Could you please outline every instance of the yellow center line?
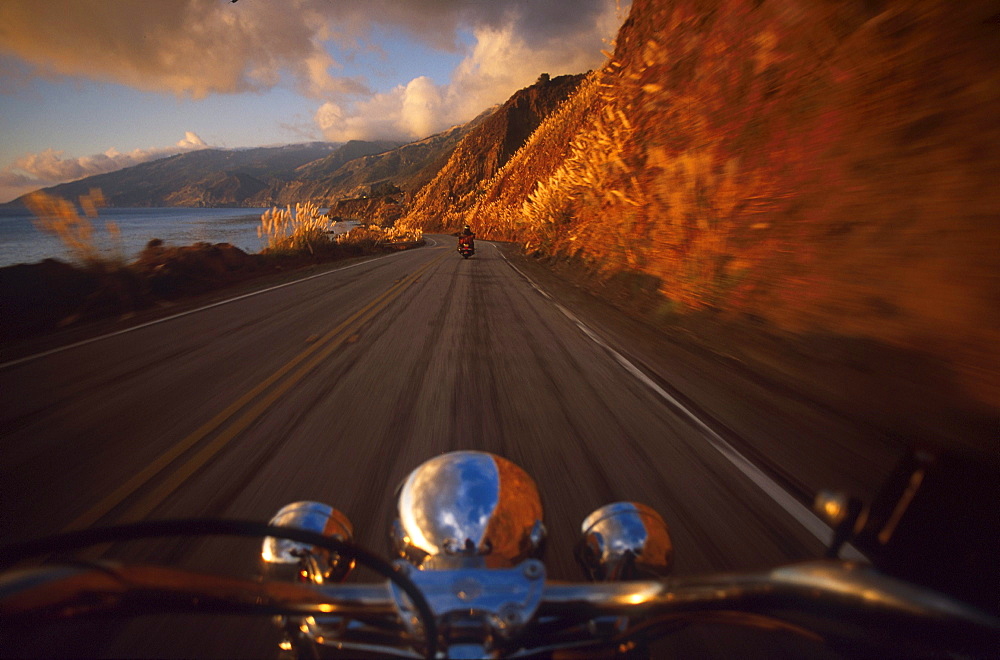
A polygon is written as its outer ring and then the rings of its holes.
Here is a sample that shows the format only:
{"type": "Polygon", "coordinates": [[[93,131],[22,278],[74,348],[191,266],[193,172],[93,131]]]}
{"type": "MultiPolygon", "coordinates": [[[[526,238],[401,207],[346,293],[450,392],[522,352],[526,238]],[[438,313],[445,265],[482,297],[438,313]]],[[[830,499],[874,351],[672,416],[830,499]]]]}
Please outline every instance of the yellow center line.
{"type": "Polygon", "coordinates": [[[302,377],[345,342],[348,332],[337,341],[337,336],[356,322],[358,326],[369,320],[418,278],[426,270],[441,258],[424,265],[413,274],[402,279],[311,345],[262,382],[140,471],[67,526],[64,531],[89,527],[120,504],[163,470],[176,459],[222,425],[314,353],[321,352],[264,399],[257,404],[177,471],[167,483],[172,484],[168,490],[165,483],[152,494],[142,499],[126,512],[126,520],[136,520],[145,515],[231,440],[251,423],[302,377]]]}

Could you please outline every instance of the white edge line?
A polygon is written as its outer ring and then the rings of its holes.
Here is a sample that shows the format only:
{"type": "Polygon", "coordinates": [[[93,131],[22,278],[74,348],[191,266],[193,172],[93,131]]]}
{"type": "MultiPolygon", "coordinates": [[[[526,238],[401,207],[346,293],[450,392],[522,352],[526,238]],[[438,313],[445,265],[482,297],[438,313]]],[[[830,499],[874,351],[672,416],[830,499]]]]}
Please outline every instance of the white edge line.
{"type": "MultiPolygon", "coordinates": [[[[496,250],[509,266],[524,278],[533,288],[553,303],[556,308],[571,321],[591,340],[610,354],[624,369],[690,419],[705,435],[713,447],[826,547],[831,542],[833,531],[807,507],[800,502],[744,456],[674,397],[650,378],[640,369],[610,346],[598,335],[570,311],[555,301],[529,277],[511,263],[501,251],[496,250]]],[[[857,561],[869,561],[867,557],[850,544],[844,544],[839,552],[840,558],[857,561]]]]}
{"type": "Polygon", "coordinates": [[[6,362],[0,363],[0,370],[2,370],[38,359],[141,329],[244,299],[317,278],[322,277],[363,265],[382,259],[404,254],[409,251],[403,251],[392,254],[378,257],[296,280],[245,294],[133,326],[120,330],[59,347],[6,362]]]}

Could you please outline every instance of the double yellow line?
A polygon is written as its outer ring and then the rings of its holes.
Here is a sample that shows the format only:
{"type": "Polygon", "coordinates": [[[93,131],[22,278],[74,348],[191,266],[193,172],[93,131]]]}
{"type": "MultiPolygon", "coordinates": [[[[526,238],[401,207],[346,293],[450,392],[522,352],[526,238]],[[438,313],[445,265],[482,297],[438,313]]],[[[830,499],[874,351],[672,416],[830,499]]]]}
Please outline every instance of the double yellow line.
{"type": "Polygon", "coordinates": [[[263,381],[159,457],[69,524],[64,531],[87,528],[121,505],[183,455],[213,433],[219,433],[187,460],[159,481],[154,488],[135,500],[117,518],[118,522],[130,522],[140,520],[146,516],[188,479],[224,448],[230,441],[256,421],[267,409],[352,336],[353,332],[364,325],[397,298],[431,266],[441,260],[443,256],[426,264],[410,275],[403,278],[323,336],[263,381]]]}

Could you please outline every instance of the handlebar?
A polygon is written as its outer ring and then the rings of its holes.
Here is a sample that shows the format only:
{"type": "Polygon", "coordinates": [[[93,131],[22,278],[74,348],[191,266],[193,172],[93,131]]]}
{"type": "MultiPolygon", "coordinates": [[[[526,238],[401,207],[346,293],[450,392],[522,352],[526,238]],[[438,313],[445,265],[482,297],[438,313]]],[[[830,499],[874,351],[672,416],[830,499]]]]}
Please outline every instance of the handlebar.
{"type": "MultiPolygon", "coordinates": [[[[965,650],[991,648],[1000,638],[1000,619],[942,595],[885,576],[864,565],[828,560],[789,565],[765,572],[674,578],[666,580],[606,583],[543,583],[537,618],[570,618],[578,623],[599,617],[628,617],[647,622],[709,621],[723,613],[740,613],[727,621],[755,626],[763,620],[783,622],[790,630],[817,632],[817,619],[839,627],[833,634],[845,638],[877,632],[882,638],[893,631],[915,640],[956,639],[965,650]]],[[[227,578],[165,567],[94,565],[47,566],[11,572],[0,577],[0,622],[37,621],[40,616],[56,619],[84,614],[139,614],[178,612],[304,616],[331,616],[367,620],[399,617],[401,602],[391,583],[315,585],[227,578]]],[[[490,571],[462,570],[433,572],[435,581],[452,587],[485,579],[490,571]]],[[[428,600],[438,616],[437,603],[432,595],[428,600]]]]}
{"type": "MultiPolygon", "coordinates": [[[[532,649],[515,655],[661,637],[664,629],[691,622],[716,622],[789,630],[817,641],[899,640],[900,644],[926,644],[928,648],[987,655],[1000,646],[1000,619],[950,597],[879,573],[869,565],[829,560],[800,563],[757,573],[736,573],[646,581],[567,583],[546,581],[544,565],[533,559],[508,569],[465,568],[421,571],[402,561],[390,564],[357,546],[308,531],[241,521],[153,521],[69,533],[9,546],[0,553],[0,569],[36,554],[64,551],[89,544],[157,536],[197,536],[212,534],[251,537],[275,535],[349,554],[390,581],[376,584],[311,584],[280,581],[256,581],[202,574],[174,568],[91,563],[49,565],[0,573],[0,627],[99,613],[128,616],[181,612],[280,615],[314,626],[312,640],[319,641],[331,620],[364,622],[367,648],[377,632],[384,648],[401,657],[436,657],[440,627],[454,629],[455,617],[475,611],[489,618],[489,628],[513,648],[530,636],[532,649]]],[[[349,648],[342,635],[335,642],[349,648]]]]}

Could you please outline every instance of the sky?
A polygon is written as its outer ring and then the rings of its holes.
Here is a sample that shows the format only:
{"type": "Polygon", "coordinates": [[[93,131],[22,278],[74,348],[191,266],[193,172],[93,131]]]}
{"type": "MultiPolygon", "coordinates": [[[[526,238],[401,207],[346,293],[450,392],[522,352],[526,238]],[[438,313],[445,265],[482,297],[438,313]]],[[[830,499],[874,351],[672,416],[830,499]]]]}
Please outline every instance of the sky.
{"type": "Polygon", "coordinates": [[[206,147],[239,148],[324,140],[375,139],[416,140],[466,121],[536,80],[543,71],[553,76],[599,68],[628,10],[628,0],[237,0],[0,0],[0,203],[39,188],[121,168],[155,158],[206,147]]]}

